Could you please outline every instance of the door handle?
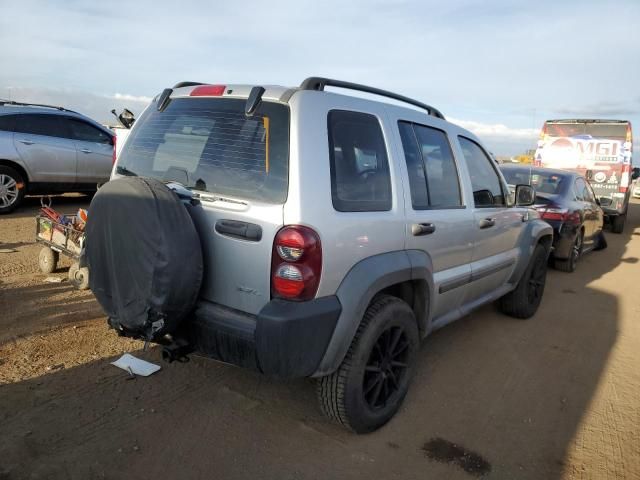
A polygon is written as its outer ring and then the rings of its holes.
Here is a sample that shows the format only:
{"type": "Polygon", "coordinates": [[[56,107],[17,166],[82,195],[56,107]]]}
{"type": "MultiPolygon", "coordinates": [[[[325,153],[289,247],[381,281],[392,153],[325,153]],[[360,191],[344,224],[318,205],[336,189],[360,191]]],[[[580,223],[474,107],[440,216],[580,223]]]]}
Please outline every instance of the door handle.
{"type": "Polygon", "coordinates": [[[485,218],[480,221],[479,224],[480,229],[484,229],[492,227],[495,225],[495,219],[491,218],[485,218]]]}
{"type": "Polygon", "coordinates": [[[35,143],[35,142],[32,141],[27,139],[21,139],[23,140],[19,140],[19,142],[24,144],[27,145],[31,145],[35,143]]]}
{"type": "Polygon", "coordinates": [[[411,228],[412,234],[415,236],[419,236],[428,235],[434,233],[436,229],[435,225],[431,223],[419,223],[417,224],[413,224],[411,228]]]}
{"type": "Polygon", "coordinates": [[[90,149],[84,148],[80,150],[82,151],[80,152],[87,153],[92,153],[92,151],[90,149]]]}

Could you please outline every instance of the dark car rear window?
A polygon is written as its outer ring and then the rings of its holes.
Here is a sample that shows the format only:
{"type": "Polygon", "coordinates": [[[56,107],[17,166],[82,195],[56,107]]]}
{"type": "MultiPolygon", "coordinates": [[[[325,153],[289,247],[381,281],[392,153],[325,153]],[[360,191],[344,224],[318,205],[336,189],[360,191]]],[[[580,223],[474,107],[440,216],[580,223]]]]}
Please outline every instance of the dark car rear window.
{"type": "Polygon", "coordinates": [[[561,194],[570,182],[570,177],[553,172],[531,169],[522,169],[502,168],[501,170],[508,184],[512,186],[524,184],[533,186],[538,194],[557,195],[561,194]]]}
{"type": "Polygon", "coordinates": [[[221,195],[276,204],[284,203],[287,197],[289,137],[289,109],[284,105],[264,101],[253,116],[247,117],[244,112],[246,100],[216,98],[179,98],[171,101],[164,111],[158,111],[155,103],[150,106],[136,124],[121,153],[118,165],[138,175],[151,177],[167,181],[181,181],[186,187],[221,195]]]}

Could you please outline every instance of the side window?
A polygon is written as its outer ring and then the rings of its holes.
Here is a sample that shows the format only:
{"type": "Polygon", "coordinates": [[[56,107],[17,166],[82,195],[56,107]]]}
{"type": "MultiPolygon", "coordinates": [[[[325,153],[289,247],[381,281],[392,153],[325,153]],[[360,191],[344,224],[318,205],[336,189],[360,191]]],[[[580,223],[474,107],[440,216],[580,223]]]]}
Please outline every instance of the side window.
{"type": "Polygon", "coordinates": [[[109,144],[112,142],[111,137],[106,133],[83,121],[74,119],[68,119],[72,137],[77,140],[98,143],[109,144]]]}
{"type": "Polygon", "coordinates": [[[417,210],[429,208],[444,208],[461,206],[460,190],[457,171],[450,146],[446,135],[443,131],[433,128],[407,122],[398,122],[408,171],[413,208],[417,210]]]}
{"type": "Polygon", "coordinates": [[[412,205],[414,210],[428,209],[429,205],[426,178],[424,165],[413,128],[412,124],[407,122],[399,122],[399,129],[407,167],[412,205]]]}
{"type": "Polygon", "coordinates": [[[426,171],[426,175],[430,207],[440,207],[438,208],[461,206],[461,201],[458,174],[450,145],[446,135],[443,131],[420,125],[414,125],[414,129],[426,171]]]}
{"type": "Polygon", "coordinates": [[[4,115],[0,116],[0,131],[7,131],[9,132],[14,131],[13,130],[15,115],[4,115]]]}
{"type": "Polygon", "coordinates": [[[493,161],[477,143],[465,137],[458,136],[460,143],[470,174],[474,198],[475,207],[492,207],[505,206],[505,198],[500,179],[496,171],[493,161]]]}
{"type": "Polygon", "coordinates": [[[64,138],[70,138],[70,134],[67,127],[66,117],[59,115],[35,114],[25,114],[16,116],[14,127],[15,132],[30,134],[64,138]]]}
{"type": "Polygon", "coordinates": [[[576,199],[580,201],[587,201],[587,197],[585,197],[586,184],[582,178],[577,178],[574,185],[575,189],[576,199]]]}
{"type": "Polygon", "coordinates": [[[332,200],[335,210],[346,212],[363,211],[389,211],[392,205],[390,176],[385,142],[379,122],[375,116],[361,113],[334,110],[328,113],[328,122],[332,200]]]}

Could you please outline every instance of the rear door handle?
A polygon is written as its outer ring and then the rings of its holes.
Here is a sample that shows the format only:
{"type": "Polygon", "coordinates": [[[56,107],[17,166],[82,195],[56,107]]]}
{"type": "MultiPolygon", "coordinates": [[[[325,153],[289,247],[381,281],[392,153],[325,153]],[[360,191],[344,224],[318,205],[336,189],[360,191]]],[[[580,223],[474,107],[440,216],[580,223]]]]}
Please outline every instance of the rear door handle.
{"type": "Polygon", "coordinates": [[[484,229],[492,227],[495,225],[495,219],[491,218],[485,218],[480,221],[479,224],[480,229],[484,229]]]}
{"type": "Polygon", "coordinates": [[[31,145],[35,143],[35,142],[32,141],[27,139],[22,139],[18,141],[26,145],[31,145]]]}
{"type": "Polygon", "coordinates": [[[419,223],[417,224],[413,224],[411,228],[412,234],[415,236],[419,236],[428,235],[434,233],[436,229],[435,225],[431,223],[419,223]]]}
{"type": "Polygon", "coordinates": [[[92,151],[90,149],[84,148],[80,150],[82,151],[80,152],[87,153],[92,153],[92,151]]]}

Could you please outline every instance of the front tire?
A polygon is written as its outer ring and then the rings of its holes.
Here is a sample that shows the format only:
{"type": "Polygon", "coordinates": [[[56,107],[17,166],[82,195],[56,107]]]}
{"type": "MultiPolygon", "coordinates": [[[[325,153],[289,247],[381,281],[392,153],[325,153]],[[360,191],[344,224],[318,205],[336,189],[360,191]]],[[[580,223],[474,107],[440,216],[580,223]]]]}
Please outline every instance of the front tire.
{"type": "Polygon", "coordinates": [[[546,281],[548,250],[544,245],[538,244],[535,249],[529,263],[516,288],[499,300],[499,307],[502,312],[513,317],[523,319],[527,319],[533,316],[536,312],[541,302],[546,281]]]}
{"type": "Polygon", "coordinates": [[[324,414],[338,423],[357,433],[366,433],[374,431],[388,422],[399,409],[409,388],[413,365],[419,346],[419,335],[415,317],[409,305],[398,298],[387,295],[382,295],[374,299],[368,308],[342,364],[333,374],[319,379],[317,385],[317,393],[321,408],[324,414]]]}
{"type": "Polygon", "coordinates": [[[0,214],[6,214],[11,212],[21,204],[24,198],[26,191],[26,184],[25,180],[19,172],[13,168],[0,165],[0,214]]]}
{"type": "Polygon", "coordinates": [[[41,249],[38,257],[39,267],[42,273],[47,274],[51,274],[56,270],[59,259],[59,253],[46,246],[41,249]]]}

